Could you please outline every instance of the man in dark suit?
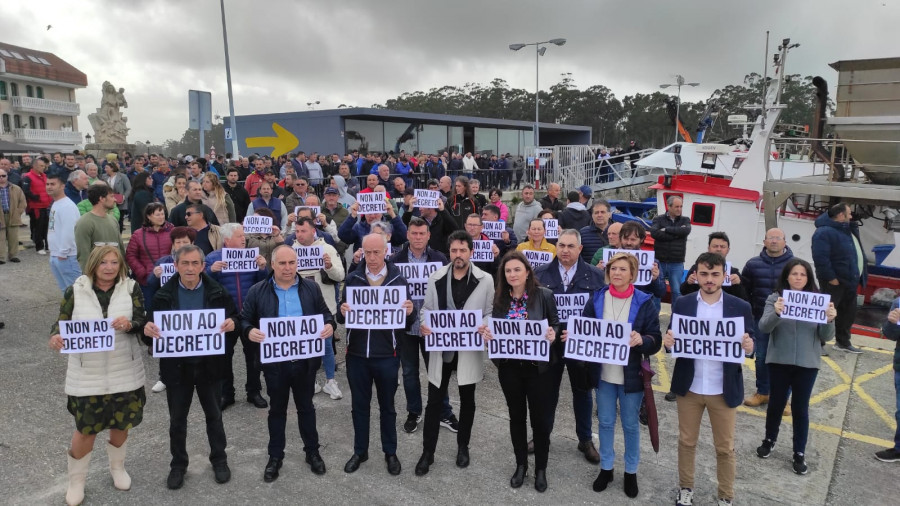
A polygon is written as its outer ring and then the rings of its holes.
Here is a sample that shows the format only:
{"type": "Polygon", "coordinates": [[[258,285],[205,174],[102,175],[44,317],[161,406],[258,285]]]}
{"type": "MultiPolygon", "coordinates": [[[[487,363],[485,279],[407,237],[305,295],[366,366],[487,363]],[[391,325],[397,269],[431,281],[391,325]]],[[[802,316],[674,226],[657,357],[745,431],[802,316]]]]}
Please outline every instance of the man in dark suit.
{"type": "MultiPolygon", "coordinates": [[[[691,505],[693,495],[695,452],[704,410],[708,410],[717,457],[718,497],[720,504],[733,501],[736,464],[734,445],[737,407],[743,402],[743,378],[740,364],[704,359],[677,358],[673,372],[671,389],[676,394],[679,424],[678,461],[680,488],[677,505],[691,505]]],[[[700,291],[678,298],[672,306],[672,314],[711,320],[741,316],[745,322],[741,345],[745,354],[753,353],[755,326],[750,304],[745,301],[726,293],[722,289],[725,273],[725,258],[718,254],[706,252],[697,258],[697,277],[700,291]]],[[[670,327],[662,342],[669,351],[676,342],[670,327]]]]}

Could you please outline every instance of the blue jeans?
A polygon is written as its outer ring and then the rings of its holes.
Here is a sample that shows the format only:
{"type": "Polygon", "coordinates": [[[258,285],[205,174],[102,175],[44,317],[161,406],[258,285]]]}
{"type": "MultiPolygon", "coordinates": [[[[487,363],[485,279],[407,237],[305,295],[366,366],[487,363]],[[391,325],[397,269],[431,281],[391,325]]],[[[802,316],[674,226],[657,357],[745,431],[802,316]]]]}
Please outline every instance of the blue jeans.
{"type": "Polygon", "coordinates": [[[394,399],[397,387],[399,361],[397,357],[369,358],[347,354],[346,371],[351,394],[351,404],[354,433],[354,455],[368,454],[372,389],[374,383],[380,412],[380,431],[383,452],[387,455],[395,455],[397,448],[396,412],[394,405],[394,399]]]}
{"type": "Polygon", "coordinates": [[[67,287],[72,285],[77,278],[82,275],[81,269],[76,256],[70,255],[65,260],[61,260],[56,257],[50,257],[49,261],[52,272],[57,282],[59,288],[64,293],[67,287]]]}
{"type": "Polygon", "coordinates": [[[684,263],[665,262],[657,260],[660,268],[660,278],[668,281],[671,293],[671,300],[672,304],[681,295],[680,288],[684,272],[684,263]]]}
{"type": "Polygon", "coordinates": [[[818,372],[817,368],[807,368],[791,365],[772,363],[769,367],[772,379],[772,388],[766,415],[766,438],[776,442],[783,414],[789,395],[791,399],[793,430],[793,452],[798,453],[805,453],[809,429],[809,402],[818,372]]]}
{"type": "Polygon", "coordinates": [[[769,342],[769,334],[759,332],[755,344],[756,385],[757,392],[762,395],[770,395],[770,386],[769,369],[766,363],[767,350],[769,342]]]}
{"type": "Polygon", "coordinates": [[[299,431],[304,444],[304,451],[308,453],[317,451],[319,447],[315,408],[313,402],[315,376],[320,364],[317,358],[282,362],[264,365],[263,368],[270,404],[267,421],[269,433],[268,453],[271,458],[284,459],[286,421],[289,402],[292,393],[298,417],[299,431]]]}
{"type": "Polygon", "coordinates": [[[897,423],[897,429],[894,436],[895,448],[896,450],[900,451],[900,371],[895,371],[894,376],[895,389],[896,393],[897,409],[895,413],[895,419],[897,423]]]}
{"type": "Polygon", "coordinates": [[[335,355],[333,345],[333,336],[326,339],[324,344],[325,348],[325,354],[322,360],[325,372],[326,378],[328,380],[334,379],[335,373],[335,364],[336,366],[335,355]]]}
{"type": "Polygon", "coordinates": [[[602,470],[613,470],[615,458],[614,439],[617,405],[618,403],[624,436],[625,450],[624,460],[626,473],[637,473],[640,457],[640,435],[639,412],[643,397],[643,392],[624,393],[624,385],[616,385],[600,380],[596,391],[599,426],[599,451],[601,459],[600,465],[602,470]]]}
{"type": "MultiPolygon", "coordinates": [[[[408,413],[419,415],[423,414],[423,407],[419,369],[419,354],[421,353],[427,366],[429,358],[424,346],[424,340],[419,336],[403,333],[397,344],[398,352],[402,369],[402,378],[408,413]]],[[[441,415],[441,420],[446,419],[453,415],[452,409],[449,402],[449,396],[445,391],[441,415]]]]}

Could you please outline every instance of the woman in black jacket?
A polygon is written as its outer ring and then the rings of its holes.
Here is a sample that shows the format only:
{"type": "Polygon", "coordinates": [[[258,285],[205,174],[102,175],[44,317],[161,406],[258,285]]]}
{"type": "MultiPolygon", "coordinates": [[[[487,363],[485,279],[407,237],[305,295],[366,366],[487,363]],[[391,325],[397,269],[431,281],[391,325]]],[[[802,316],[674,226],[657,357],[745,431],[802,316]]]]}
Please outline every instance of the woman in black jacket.
{"type": "MultiPolygon", "coordinates": [[[[545,411],[554,405],[557,393],[552,390],[557,384],[552,378],[552,364],[560,359],[551,348],[549,362],[512,359],[498,359],[494,361],[498,369],[498,378],[508,406],[510,421],[510,433],[516,458],[517,467],[510,481],[511,487],[518,488],[523,484],[528,462],[526,419],[529,411],[534,439],[535,469],[535,489],[541,493],[547,489],[546,472],[549,450],[549,439],[553,421],[545,411]]],[[[522,253],[514,251],[507,254],[500,263],[497,279],[492,318],[524,320],[548,320],[546,339],[553,342],[560,327],[553,293],[545,287],[539,286],[529,262],[522,253]]],[[[483,325],[479,330],[487,341],[493,338],[490,329],[483,325]]]]}
{"type": "Polygon", "coordinates": [[[148,204],[156,201],[152,186],[152,180],[148,172],[143,172],[136,175],[132,186],[133,190],[129,197],[130,203],[130,208],[131,232],[133,234],[143,226],[144,210],[148,204]]]}

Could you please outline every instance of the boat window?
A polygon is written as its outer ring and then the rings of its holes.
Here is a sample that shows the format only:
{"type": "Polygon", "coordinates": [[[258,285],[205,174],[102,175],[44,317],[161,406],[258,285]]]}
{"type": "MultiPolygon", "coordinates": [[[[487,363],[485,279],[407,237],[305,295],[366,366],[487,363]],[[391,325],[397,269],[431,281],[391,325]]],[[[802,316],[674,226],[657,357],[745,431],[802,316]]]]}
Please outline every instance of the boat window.
{"type": "Polygon", "coordinates": [[[713,204],[694,203],[692,207],[691,218],[691,223],[695,225],[706,226],[712,226],[714,220],[715,210],[715,205],[713,204]]]}

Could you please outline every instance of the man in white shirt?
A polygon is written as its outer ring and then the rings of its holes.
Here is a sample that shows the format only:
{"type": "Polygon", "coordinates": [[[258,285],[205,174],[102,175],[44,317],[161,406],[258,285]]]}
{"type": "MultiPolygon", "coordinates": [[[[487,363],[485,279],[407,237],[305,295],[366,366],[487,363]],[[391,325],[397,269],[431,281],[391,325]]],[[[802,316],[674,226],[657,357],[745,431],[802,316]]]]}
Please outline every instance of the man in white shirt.
{"type": "MultiPolygon", "coordinates": [[[[737,407],[743,402],[743,378],[740,364],[704,359],[677,358],[673,373],[671,390],[676,394],[679,424],[678,461],[680,488],[677,505],[692,505],[695,455],[704,410],[708,411],[716,453],[719,504],[731,504],[734,498],[734,480],[736,469],[734,445],[737,407]]],[[[753,353],[755,327],[750,304],[721,290],[725,273],[725,258],[718,254],[706,252],[697,258],[697,277],[700,288],[696,295],[687,295],[680,298],[672,305],[672,314],[705,319],[743,317],[745,331],[742,337],[742,347],[745,354],[753,353]]],[[[662,340],[668,351],[676,342],[671,327],[662,340]]]]}
{"type": "Polygon", "coordinates": [[[61,291],[64,292],[82,273],[77,257],[77,252],[75,238],[75,225],[80,217],[80,213],[75,203],[65,194],[65,176],[60,173],[48,176],[46,187],[47,193],[54,201],[50,209],[48,229],[48,242],[50,254],[49,263],[53,274],[61,291]]]}

